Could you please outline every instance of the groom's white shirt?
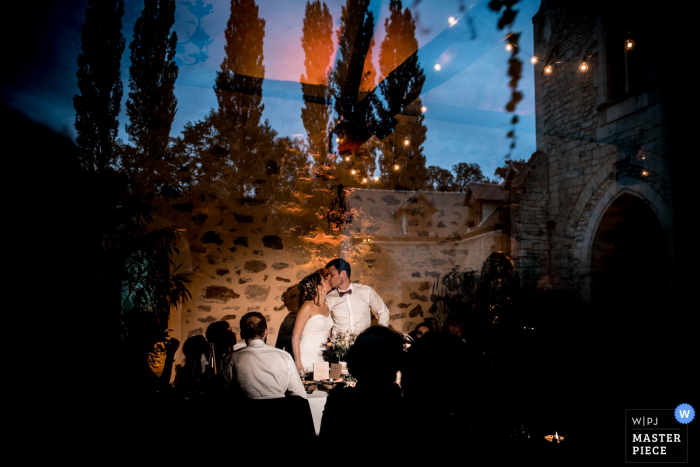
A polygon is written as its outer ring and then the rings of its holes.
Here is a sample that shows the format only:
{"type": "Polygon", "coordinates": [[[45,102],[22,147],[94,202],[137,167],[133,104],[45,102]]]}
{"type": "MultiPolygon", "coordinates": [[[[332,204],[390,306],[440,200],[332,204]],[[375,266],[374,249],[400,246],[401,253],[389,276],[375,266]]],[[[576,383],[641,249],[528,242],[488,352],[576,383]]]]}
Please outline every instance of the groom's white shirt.
{"type": "Polygon", "coordinates": [[[371,322],[371,312],[377,313],[380,325],[388,326],[389,322],[389,310],[381,298],[373,288],[369,286],[360,284],[351,284],[348,289],[353,291],[349,294],[345,294],[341,298],[338,289],[333,289],[326,297],[326,301],[333,319],[335,330],[347,333],[356,333],[358,334],[370,326],[371,322]]]}

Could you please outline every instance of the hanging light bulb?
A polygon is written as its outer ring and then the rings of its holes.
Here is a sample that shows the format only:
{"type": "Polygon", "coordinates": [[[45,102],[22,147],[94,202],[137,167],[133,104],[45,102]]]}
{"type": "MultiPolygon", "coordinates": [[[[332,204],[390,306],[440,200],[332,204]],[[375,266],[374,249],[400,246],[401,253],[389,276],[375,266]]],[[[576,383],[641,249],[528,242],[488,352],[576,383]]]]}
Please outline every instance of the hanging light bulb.
{"type": "Polygon", "coordinates": [[[375,183],[377,181],[379,181],[379,177],[377,176],[375,176],[374,179],[375,183]]]}
{"type": "Polygon", "coordinates": [[[354,169],[352,169],[351,172],[352,175],[355,175],[356,174],[356,170],[354,169]]]}
{"type": "Polygon", "coordinates": [[[505,50],[510,52],[511,51],[512,51],[514,46],[513,45],[513,44],[509,42],[509,43],[506,44],[505,49],[505,50]]]}
{"type": "Polygon", "coordinates": [[[345,158],[346,161],[349,161],[350,159],[349,155],[348,157],[347,155],[345,158]]]}
{"type": "Polygon", "coordinates": [[[585,61],[581,63],[579,67],[579,70],[584,73],[587,72],[589,67],[588,66],[586,62],[585,61]]]}
{"type": "Polygon", "coordinates": [[[441,65],[439,64],[435,64],[434,68],[436,71],[440,71],[441,69],[441,65]]]}
{"type": "Polygon", "coordinates": [[[409,138],[405,139],[403,143],[405,145],[403,146],[408,146],[410,144],[410,140],[408,139],[409,138]]]}
{"type": "Polygon", "coordinates": [[[423,113],[427,112],[427,108],[426,106],[422,106],[421,108],[421,112],[423,113]]]}
{"type": "Polygon", "coordinates": [[[448,22],[451,26],[452,25],[456,24],[457,20],[453,17],[450,17],[448,18],[448,22]]]}
{"type": "Polygon", "coordinates": [[[546,67],[545,65],[544,72],[546,74],[551,74],[553,70],[553,67],[551,65],[547,65],[546,67]]]}
{"type": "Polygon", "coordinates": [[[530,61],[533,65],[537,63],[538,62],[538,58],[535,56],[533,56],[530,60],[530,61]]]}
{"type": "Polygon", "coordinates": [[[649,172],[645,170],[644,170],[641,172],[642,176],[646,176],[645,177],[649,175],[649,172]]]}
{"type": "Polygon", "coordinates": [[[399,165],[397,164],[394,165],[394,170],[399,170],[399,165]]]}
{"type": "Polygon", "coordinates": [[[630,39],[627,39],[625,42],[625,50],[630,51],[634,49],[636,44],[634,40],[630,39]]]}
{"type": "Polygon", "coordinates": [[[363,178],[362,181],[362,183],[366,183],[367,182],[367,178],[363,178]]]}
{"type": "Polygon", "coordinates": [[[336,137],[335,141],[338,142],[340,142],[340,138],[338,137],[336,137]]]}

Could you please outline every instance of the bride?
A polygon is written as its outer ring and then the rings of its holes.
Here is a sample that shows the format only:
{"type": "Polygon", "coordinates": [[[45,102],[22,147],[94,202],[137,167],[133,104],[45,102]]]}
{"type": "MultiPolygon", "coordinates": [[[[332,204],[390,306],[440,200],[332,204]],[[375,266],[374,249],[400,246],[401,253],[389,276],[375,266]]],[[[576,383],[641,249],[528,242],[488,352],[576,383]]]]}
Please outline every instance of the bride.
{"type": "Polygon", "coordinates": [[[325,299],[326,295],[331,289],[330,283],[326,278],[326,270],[322,268],[302,279],[298,286],[300,293],[299,299],[301,304],[296,320],[292,336],[292,346],[295,363],[300,373],[306,372],[311,374],[315,362],[325,361],[322,353],[326,347],[326,343],[333,325],[333,321],[330,315],[325,299]]]}

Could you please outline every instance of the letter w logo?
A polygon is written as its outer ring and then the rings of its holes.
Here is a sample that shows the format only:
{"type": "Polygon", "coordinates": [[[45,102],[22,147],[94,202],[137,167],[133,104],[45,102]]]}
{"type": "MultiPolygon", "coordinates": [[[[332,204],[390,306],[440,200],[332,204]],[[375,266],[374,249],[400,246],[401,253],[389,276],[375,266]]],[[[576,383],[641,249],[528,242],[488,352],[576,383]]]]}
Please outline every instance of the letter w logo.
{"type": "Polygon", "coordinates": [[[690,411],[688,410],[680,410],[679,413],[681,418],[689,418],[690,411]]]}

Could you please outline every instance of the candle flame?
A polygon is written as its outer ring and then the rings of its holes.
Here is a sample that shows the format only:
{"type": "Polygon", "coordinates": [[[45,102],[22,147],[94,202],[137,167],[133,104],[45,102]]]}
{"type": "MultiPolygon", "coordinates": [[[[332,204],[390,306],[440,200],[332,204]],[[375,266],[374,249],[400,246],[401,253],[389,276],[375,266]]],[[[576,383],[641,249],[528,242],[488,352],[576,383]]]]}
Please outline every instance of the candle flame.
{"type": "Polygon", "coordinates": [[[559,439],[559,437],[557,432],[555,430],[555,436],[558,441],[559,439]]]}

